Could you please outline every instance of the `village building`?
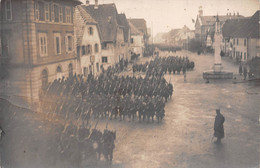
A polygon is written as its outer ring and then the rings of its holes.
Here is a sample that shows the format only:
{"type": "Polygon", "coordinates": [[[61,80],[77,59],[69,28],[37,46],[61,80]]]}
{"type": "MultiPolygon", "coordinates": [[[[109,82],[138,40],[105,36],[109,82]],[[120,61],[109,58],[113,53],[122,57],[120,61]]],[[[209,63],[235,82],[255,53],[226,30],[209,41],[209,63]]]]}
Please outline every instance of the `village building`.
{"type": "Polygon", "coordinates": [[[249,17],[242,19],[238,19],[228,20],[223,26],[223,36],[222,51],[227,55],[228,55],[239,62],[246,62],[252,59],[253,57],[260,56],[260,42],[259,44],[260,33],[259,35],[260,30],[259,23],[260,19],[259,10],[251,17],[249,17]]]}
{"type": "Polygon", "coordinates": [[[102,65],[101,54],[101,35],[99,26],[97,22],[91,17],[89,13],[88,14],[81,5],[80,5],[75,8],[75,31],[77,54],[77,58],[78,74],[83,74],[84,77],[87,77],[89,74],[98,75],[103,67],[102,65]]]}
{"type": "Polygon", "coordinates": [[[131,35],[130,46],[131,55],[136,55],[142,57],[144,52],[145,47],[144,40],[144,33],[140,31],[130,22],[129,23],[131,31],[131,35]]]}
{"type": "MultiPolygon", "coordinates": [[[[204,46],[205,47],[207,43],[207,46],[211,45],[213,41],[212,36],[214,33],[216,16],[205,16],[204,17],[203,12],[201,5],[199,9],[199,15],[198,13],[197,18],[195,24],[195,36],[196,40],[200,41],[202,46],[204,46]]],[[[243,16],[238,13],[236,14],[227,13],[226,15],[218,15],[221,27],[222,27],[225,21],[230,19],[234,19],[243,18],[243,16]]]]}
{"type": "Polygon", "coordinates": [[[47,87],[48,83],[64,76],[66,77],[72,75],[76,72],[76,59],[74,43],[74,29],[73,25],[74,19],[73,15],[74,7],[81,3],[77,0],[23,0],[1,0],[1,24],[1,67],[5,67],[6,73],[8,73],[7,77],[3,80],[1,80],[1,93],[9,96],[10,97],[21,97],[30,102],[35,102],[38,100],[41,89],[47,87]]]}
{"type": "Polygon", "coordinates": [[[185,25],[184,24],[183,28],[179,29],[173,29],[164,35],[165,40],[166,44],[172,45],[173,46],[180,47],[186,49],[187,49],[189,44],[189,40],[195,38],[195,34],[193,30],[191,30],[185,25]]]}
{"type": "Polygon", "coordinates": [[[120,13],[122,14],[119,14],[119,17],[120,25],[123,26],[124,40],[125,44],[124,42],[124,46],[122,46],[125,57],[124,59],[129,61],[131,58],[131,51],[129,50],[130,44],[130,40],[131,36],[130,38],[131,33],[130,35],[131,30],[130,26],[125,14],[124,13],[120,13]]]}
{"type": "Polygon", "coordinates": [[[127,20],[134,25],[137,29],[139,32],[143,33],[143,37],[144,43],[145,48],[147,48],[149,41],[149,36],[147,28],[146,20],[142,18],[131,18],[127,20]]]}
{"type": "Polygon", "coordinates": [[[121,60],[123,60],[127,59],[128,50],[125,49],[124,28],[124,27],[120,22],[119,16],[116,7],[114,3],[108,4],[98,4],[98,0],[95,0],[95,4],[94,5],[88,4],[82,6],[91,16],[92,18],[96,20],[100,28],[100,30],[102,38],[101,44],[102,48],[102,54],[101,58],[104,69],[117,63],[121,60]]]}

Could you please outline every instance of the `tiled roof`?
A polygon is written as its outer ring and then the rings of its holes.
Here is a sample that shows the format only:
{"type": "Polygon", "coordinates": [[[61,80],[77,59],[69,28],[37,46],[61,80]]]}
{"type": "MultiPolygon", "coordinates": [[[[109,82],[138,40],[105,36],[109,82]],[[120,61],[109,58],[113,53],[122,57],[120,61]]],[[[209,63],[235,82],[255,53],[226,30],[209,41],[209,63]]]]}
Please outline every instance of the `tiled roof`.
{"type": "Polygon", "coordinates": [[[130,27],[125,14],[119,14],[119,19],[120,23],[119,24],[124,27],[123,28],[125,42],[128,42],[129,31],[130,27]]]}
{"type": "Polygon", "coordinates": [[[130,29],[131,33],[131,35],[143,35],[143,33],[138,30],[130,21],[129,23],[131,31],[130,29]]]}
{"type": "Polygon", "coordinates": [[[223,27],[223,35],[238,38],[259,38],[260,36],[259,30],[260,32],[259,23],[260,19],[258,18],[260,17],[259,10],[252,16],[252,17],[244,19],[238,20],[231,20],[225,23],[223,27]]]}
{"type": "Polygon", "coordinates": [[[238,27],[235,32],[230,35],[233,37],[243,37],[241,38],[247,37],[254,38],[258,38],[260,37],[259,30],[259,20],[260,22],[259,16],[260,18],[259,13],[259,9],[252,17],[245,22],[242,26],[238,27]]]}
{"type": "Polygon", "coordinates": [[[83,6],[77,6],[76,8],[79,10],[80,14],[82,17],[85,23],[92,24],[97,24],[97,21],[91,17],[91,15],[85,10],[84,10],[83,6]]]}
{"type": "Polygon", "coordinates": [[[93,18],[97,21],[101,31],[103,39],[103,41],[115,41],[116,39],[117,30],[118,22],[118,15],[116,7],[114,3],[110,4],[100,4],[97,9],[95,9],[95,5],[83,6],[83,7],[91,16],[93,18]]]}
{"type": "Polygon", "coordinates": [[[237,19],[227,20],[224,25],[223,24],[222,31],[223,37],[230,37],[233,32],[234,34],[234,31],[245,24],[247,21],[248,23],[249,18],[243,18],[241,19],[237,19]]]}
{"type": "MultiPolygon", "coordinates": [[[[199,18],[202,26],[203,25],[213,25],[216,21],[216,16],[199,16],[199,18]]],[[[232,16],[226,15],[219,15],[218,18],[220,22],[224,22],[229,19],[236,19],[243,18],[243,16],[241,15],[230,15],[232,16]]]]}
{"type": "Polygon", "coordinates": [[[147,34],[147,27],[145,19],[142,18],[138,19],[140,18],[135,18],[133,19],[128,19],[128,21],[132,23],[139,31],[141,31],[145,34],[147,34]]]}

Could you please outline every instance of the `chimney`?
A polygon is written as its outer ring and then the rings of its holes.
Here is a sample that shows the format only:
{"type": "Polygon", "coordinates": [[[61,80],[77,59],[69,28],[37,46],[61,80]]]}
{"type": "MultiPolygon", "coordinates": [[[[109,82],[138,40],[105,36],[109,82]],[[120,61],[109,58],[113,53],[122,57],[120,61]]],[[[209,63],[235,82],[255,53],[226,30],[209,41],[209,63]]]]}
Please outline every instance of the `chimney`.
{"type": "Polygon", "coordinates": [[[199,8],[199,16],[203,16],[203,10],[201,5],[199,8]]]}
{"type": "Polygon", "coordinates": [[[239,16],[239,12],[237,12],[237,16],[239,16]]]}
{"type": "Polygon", "coordinates": [[[89,6],[90,2],[89,0],[86,0],[86,6],[89,6]]]}
{"type": "Polygon", "coordinates": [[[231,12],[230,11],[229,16],[231,16],[231,12]]]}
{"type": "Polygon", "coordinates": [[[95,0],[95,4],[94,9],[98,9],[98,0],[95,0]]]}

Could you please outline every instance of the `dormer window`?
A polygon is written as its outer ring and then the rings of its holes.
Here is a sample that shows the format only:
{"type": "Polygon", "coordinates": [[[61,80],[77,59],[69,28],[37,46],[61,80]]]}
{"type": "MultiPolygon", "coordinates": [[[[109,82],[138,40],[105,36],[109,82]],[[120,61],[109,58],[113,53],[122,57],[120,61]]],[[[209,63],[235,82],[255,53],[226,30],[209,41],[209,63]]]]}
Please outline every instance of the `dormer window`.
{"type": "Polygon", "coordinates": [[[93,28],[91,27],[89,27],[89,35],[93,35],[93,28]]]}

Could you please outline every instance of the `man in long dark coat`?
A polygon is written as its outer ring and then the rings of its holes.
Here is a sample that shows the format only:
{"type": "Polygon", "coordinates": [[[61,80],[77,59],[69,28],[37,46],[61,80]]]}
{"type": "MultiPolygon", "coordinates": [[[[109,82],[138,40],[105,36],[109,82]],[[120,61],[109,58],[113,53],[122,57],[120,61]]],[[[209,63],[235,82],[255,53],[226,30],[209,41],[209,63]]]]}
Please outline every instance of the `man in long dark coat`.
{"type": "Polygon", "coordinates": [[[218,138],[217,139],[216,143],[221,143],[221,139],[224,138],[224,129],[223,124],[225,120],[224,116],[220,113],[220,109],[216,109],[216,114],[217,114],[215,118],[214,129],[214,136],[218,138]]]}

